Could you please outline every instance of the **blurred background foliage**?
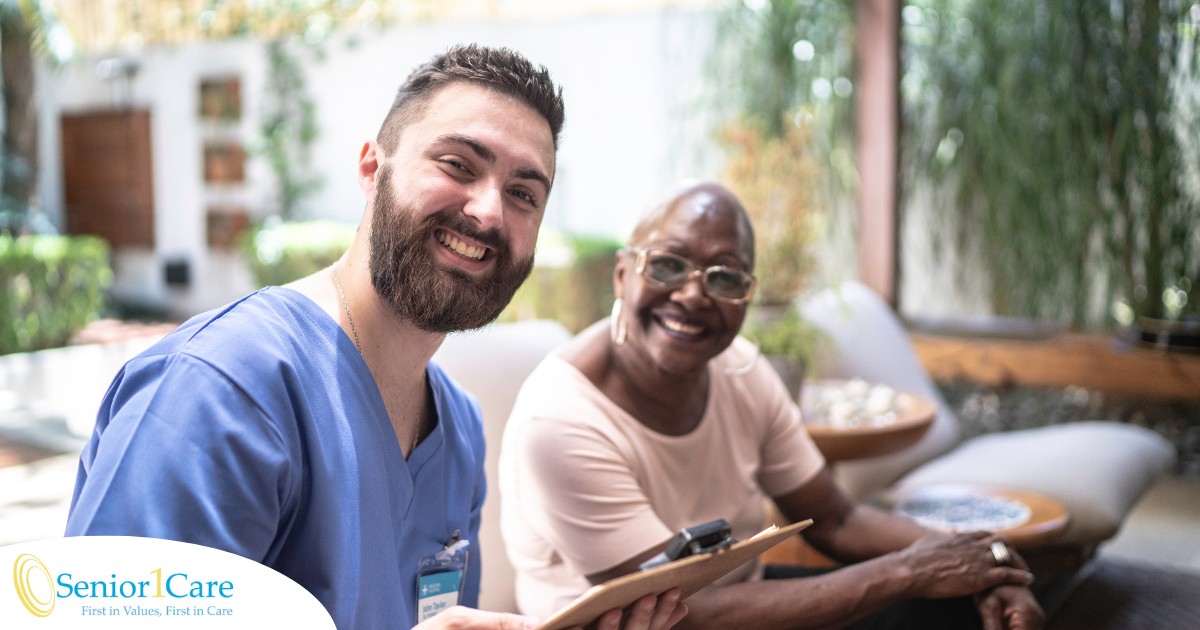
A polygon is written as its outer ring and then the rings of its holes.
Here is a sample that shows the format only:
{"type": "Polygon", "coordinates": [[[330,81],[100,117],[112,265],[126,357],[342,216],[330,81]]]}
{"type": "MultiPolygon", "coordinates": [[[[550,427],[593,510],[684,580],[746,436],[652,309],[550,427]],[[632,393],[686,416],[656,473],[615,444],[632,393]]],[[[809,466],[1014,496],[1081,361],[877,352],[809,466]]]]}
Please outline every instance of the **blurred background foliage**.
{"type": "Polygon", "coordinates": [[[243,250],[257,286],[279,286],[311,274],[331,265],[347,250],[353,239],[356,229],[354,224],[329,220],[293,221],[282,221],[277,219],[265,221],[263,226],[248,231],[243,241],[243,250]]]}
{"type": "Polygon", "coordinates": [[[757,241],[756,304],[788,304],[816,281],[822,272],[818,254],[829,231],[853,221],[853,200],[858,185],[853,146],[853,53],[854,31],[853,0],[744,0],[729,4],[717,17],[716,41],[708,61],[712,73],[710,107],[715,113],[715,138],[725,157],[720,179],[741,199],[754,223],[757,241]]]}
{"type": "Polygon", "coordinates": [[[74,332],[99,316],[105,304],[105,292],[112,280],[108,245],[102,238],[86,236],[29,235],[17,236],[0,232],[0,334],[0,354],[31,351],[64,345],[74,332]]]}
{"type": "Polygon", "coordinates": [[[275,212],[285,220],[296,220],[298,203],[321,187],[323,180],[312,168],[311,148],[319,133],[316,117],[316,103],[308,90],[305,62],[321,55],[321,49],[296,36],[284,36],[267,42],[266,49],[269,70],[267,84],[264,94],[258,134],[250,144],[252,154],[264,157],[275,177],[276,195],[275,212]]]}
{"type": "Polygon", "coordinates": [[[617,253],[623,245],[620,240],[613,237],[574,234],[544,226],[539,232],[534,269],[529,278],[518,290],[509,305],[499,317],[498,321],[516,321],[528,319],[554,319],[574,333],[609,315],[615,296],[613,289],[613,271],[617,253]]]}
{"type": "MultiPolygon", "coordinates": [[[[951,226],[940,247],[946,262],[966,270],[983,267],[992,312],[1093,327],[1133,322],[1138,315],[1185,319],[1200,316],[1200,229],[1200,90],[1197,33],[1200,29],[1200,4],[1192,0],[907,0],[902,3],[902,220],[914,204],[932,203],[932,224],[951,226]]],[[[701,108],[711,113],[713,135],[725,158],[721,179],[747,203],[759,236],[759,303],[781,303],[839,273],[853,275],[852,267],[827,256],[831,243],[853,240],[858,174],[855,162],[854,95],[855,0],[737,0],[714,12],[716,40],[707,54],[711,79],[701,108]]],[[[395,3],[366,0],[289,0],[273,3],[232,1],[188,3],[187,32],[171,29],[169,2],[127,19],[140,21],[131,32],[146,44],[251,34],[282,43],[276,63],[282,68],[314,50],[341,24],[384,24],[407,12],[442,11],[437,2],[395,3]]],[[[611,241],[595,254],[588,236],[560,236],[566,250],[579,246],[566,263],[540,265],[530,288],[509,311],[560,318],[574,330],[606,314],[611,298],[611,241]],[[552,302],[565,302],[582,313],[557,315],[552,302]],[[573,268],[580,277],[547,281],[573,268]],[[562,297],[587,286],[594,295],[562,297]]],[[[50,60],[70,57],[67,17],[87,17],[90,5],[83,0],[57,4],[34,0],[0,0],[6,85],[20,85],[31,62],[8,45],[50,60]]],[[[5,89],[4,208],[11,214],[36,214],[35,177],[36,144],[20,143],[36,125],[35,105],[15,98],[34,90],[5,89]]],[[[316,132],[301,99],[288,100],[301,107],[281,112],[281,125],[263,128],[264,149],[277,152],[284,209],[318,185],[313,175],[291,168],[316,132]]],[[[280,284],[305,273],[323,255],[296,243],[275,259],[245,250],[263,284],[280,284]]],[[[275,90],[304,95],[302,73],[275,90]]],[[[960,283],[978,282],[980,276],[962,273],[960,283]]]]}
{"type": "Polygon", "coordinates": [[[777,363],[773,364],[792,390],[797,392],[800,375],[819,350],[821,336],[794,308],[796,298],[822,281],[822,252],[831,227],[853,225],[853,198],[858,184],[853,151],[852,69],[854,32],[852,0],[746,0],[730,4],[718,17],[717,40],[708,60],[713,73],[711,104],[717,122],[714,134],[725,159],[719,179],[741,200],[756,229],[755,297],[741,332],[777,363]]]}
{"type": "Polygon", "coordinates": [[[1027,316],[1084,328],[1133,323],[1135,316],[1176,319],[1200,315],[1200,223],[1200,60],[1197,56],[1200,4],[1189,0],[910,0],[903,9],[903,166],[908,204],[917,191],[933,191],[935,220],[952,226],[946,252],[982,251],[993,307],[997,314],[1027,316]]]}

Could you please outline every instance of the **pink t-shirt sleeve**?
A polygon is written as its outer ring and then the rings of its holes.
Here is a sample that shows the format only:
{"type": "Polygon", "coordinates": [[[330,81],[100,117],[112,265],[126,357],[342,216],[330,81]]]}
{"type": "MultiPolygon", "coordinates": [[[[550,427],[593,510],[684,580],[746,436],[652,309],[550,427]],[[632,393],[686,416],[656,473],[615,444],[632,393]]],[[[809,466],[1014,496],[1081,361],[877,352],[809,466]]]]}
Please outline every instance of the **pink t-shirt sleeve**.
{"type": "Polygon", "coordinates": [[[765,361],[761,361],[748,386],[760,390],[753,395],[762,397],[764,412],[767,416],[765,425],[766,433],[762,442],[762,458],[758,481],[766,496],[777,497],[797,489],[815,477],[825,464],[825,459],[803,426],[798,406],[789,397],[784,386],[765,361]]]}
{"type": "Polygon", "coordinates": [[[667,540],[673,534],[657,517],[631,468],[611,435],[604,435],[586,424],[536,417],[522,424],[506,447],[516,447],[513,460],[519,471],[522,512],[528,523],[549,541],[568,567],[579,574],[588,575],[611,568],[667,540]]]}

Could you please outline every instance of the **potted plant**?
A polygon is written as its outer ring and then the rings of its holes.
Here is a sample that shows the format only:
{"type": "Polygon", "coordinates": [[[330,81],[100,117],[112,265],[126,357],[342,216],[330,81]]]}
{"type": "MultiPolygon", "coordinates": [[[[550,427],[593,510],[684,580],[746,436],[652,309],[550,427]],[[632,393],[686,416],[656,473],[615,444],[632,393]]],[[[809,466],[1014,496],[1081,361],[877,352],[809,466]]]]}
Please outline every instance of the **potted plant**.
{"type": "Polygon", "coordinates": [[[711,53],[710,64],[720,92],[711,96],[718,125],[716,138],[726,157],[721,181],[741,200],[753,224],[756,237],[755,296],[742,333],[757,344],[796,396],[801,378],[820,345],[820,334],[796,309],[795,300],[812,285],[818,271],[816,248],[826,231],[825,199],[839,192],[819,155],[848,137],[849,90],[842,88],[849,58],[846,54],[844,25],[852,24],[852,13],[844,3],[812,3],[801,0],[768,0],[733,4],[719,17],[718,40],[711,53]],[[814,85],[832,86],[825,95],[814,85]]]}
{"type": "Polygon", "coordinates": [[[776,316],[765,318],[755,312],[753,307],[742,330],[743,335],[758,346],[759,350],[776,371],[794,400],[799,401],[803,381],[808,374],[808,366],[815,364],[814,358],[820,353],[826,341],[825,333],[806,320],[793,303],[776,316]]]}

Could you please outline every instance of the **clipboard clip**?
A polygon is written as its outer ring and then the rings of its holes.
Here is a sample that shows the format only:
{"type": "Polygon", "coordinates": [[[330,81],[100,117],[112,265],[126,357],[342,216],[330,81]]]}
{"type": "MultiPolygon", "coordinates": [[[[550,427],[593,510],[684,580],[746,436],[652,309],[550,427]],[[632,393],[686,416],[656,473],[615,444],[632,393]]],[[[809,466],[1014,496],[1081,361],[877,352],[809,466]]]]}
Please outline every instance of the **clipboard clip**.
{"type": "Polygon", "coordinates": [[[645,570],[659,566],[675,560],[694,555],[716,551],[730,546],[736,541],[732,535],[731,527],[725,519],[717,519],[705,523],[681,529],[669,542],[665,550],[640,565],[639,570],[645,570]]]}

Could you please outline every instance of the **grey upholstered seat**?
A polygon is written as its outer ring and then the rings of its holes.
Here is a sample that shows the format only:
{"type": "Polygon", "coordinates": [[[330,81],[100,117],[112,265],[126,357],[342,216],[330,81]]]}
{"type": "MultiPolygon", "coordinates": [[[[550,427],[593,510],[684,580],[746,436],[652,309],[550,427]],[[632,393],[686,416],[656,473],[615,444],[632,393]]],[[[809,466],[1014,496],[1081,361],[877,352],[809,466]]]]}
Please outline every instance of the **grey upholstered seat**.
{"type": "Polygon", "coordinates": [[[894,312],[868,288],[858,283],[847,283],[806,298],[799,306],[806,317],[830,335],[835,351],[819,369],[822,376],[858,377],[930,397],[940,404],[940,412],[931,429],[917,445],[887,456],[838,463],[835,472],[839,484],[852,495],[886,504],[890,496],[939,483],[978,483],[1043,493],[1063,503],[1071,513],[1070,525],[1057,540],[1055,545],[1076,547],[1084,557],[1117,532],[1128,511],[1150,484],[1174,461],[1175,449],[1166,439],[1149,429],[1113,421],[1079,422],[984,435],[960,442],[957,421],[920,363],[904,329],[894,312]]]}

